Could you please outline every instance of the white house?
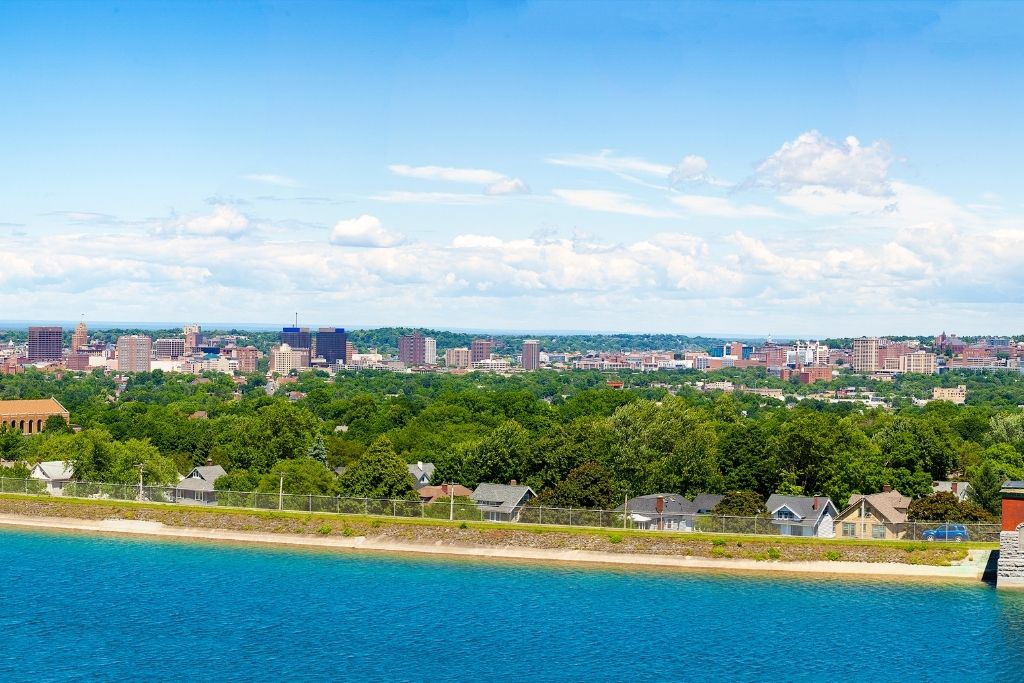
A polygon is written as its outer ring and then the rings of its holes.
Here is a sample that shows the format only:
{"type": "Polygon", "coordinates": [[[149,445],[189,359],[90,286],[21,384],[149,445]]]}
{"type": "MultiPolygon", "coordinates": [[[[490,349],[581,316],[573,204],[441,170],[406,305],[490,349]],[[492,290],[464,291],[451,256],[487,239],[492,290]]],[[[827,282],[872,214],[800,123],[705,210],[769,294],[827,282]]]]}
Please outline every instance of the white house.
{"type": "Polygon", "coordinates": [[[175,502],[216,504],[216,497],[214,491],[214,482],[227,473],[220,465],[209,465],[194,467],[178,484],[175,490],[175,502]]]}
{"type": "Polygon", "coordinates": [[[50,495],[62,495],[64,486],[73,479],[73,469],[71,463],[67,461],[43,461],[34,466],[30,474],[31,478],[37,479],[45,482],[47,491],[50,495]]]}
{"type": "Polygon", "coordinates": [[[814,496],[784,496],[774,493],[765,504],[771,516],[772,523],[778,526],[780,535],[793,536],[815,536],[821,538],[835,538],[834,523],[839,511],[828,497],[814,496]]]}

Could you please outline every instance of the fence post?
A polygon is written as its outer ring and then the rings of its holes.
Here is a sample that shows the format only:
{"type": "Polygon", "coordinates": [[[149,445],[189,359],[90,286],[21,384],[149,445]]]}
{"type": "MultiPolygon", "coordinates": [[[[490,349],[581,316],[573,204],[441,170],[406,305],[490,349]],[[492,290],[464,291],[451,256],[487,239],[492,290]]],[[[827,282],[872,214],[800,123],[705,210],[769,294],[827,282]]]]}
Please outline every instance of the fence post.
{"type": "Polygon", "coordinates": [[[368,498],[364,498],[364,514],[368,514],[368,498]]]}
{"type": "Polygon", "coordinates": [[[538,524],[543,524],[543,506],[539,506],[539,519],[538,524]]]}
{"type": "Polygon", "coordinates": [[[392,501],[393,505],[393,512],[392,516],[397,518],[397,501],[394,500],[392,501]]]}
{"type": "Polygon", "coordinates": [[[571,506],[568,510],[568,524],[571,528],[572,524],[572,510],[571,506]]]}

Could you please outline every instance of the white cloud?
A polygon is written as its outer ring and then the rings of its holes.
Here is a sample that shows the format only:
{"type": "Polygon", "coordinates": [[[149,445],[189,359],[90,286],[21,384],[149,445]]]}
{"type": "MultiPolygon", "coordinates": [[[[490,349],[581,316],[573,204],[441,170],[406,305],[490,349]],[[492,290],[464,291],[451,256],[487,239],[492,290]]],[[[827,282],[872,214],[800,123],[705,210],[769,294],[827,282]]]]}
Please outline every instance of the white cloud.
{"type": "Polygon", "coordinates": [[[685,183],[699,183],[708,181],[708,177],[706,174],[708,167],[708,163],[706,159],[697,155],[686,155],[669,174],[669,178],[673,185],[677,185],[685,183]]]}
{"type": "Polygon", "coordinates": [[[674,171],[672,166],[649,161],[640,158],[616,156],[614,150],[605,149],[595,154],[576,154],[552,155],[547,157],[546,162],[554,165],[591,170],[607,171],[613,173],[638,173],[666,178],[674,171]]]}
{"type": "Polygon", "coordinates": [[[287,176],[274,174],[247,174],[242,176],[246,180],[259,183],[291,188],[299,187],[300,183],[296,180],[287,176]]]}
{"type": "Polygon", "coordinates": [[[530,192],[529,186],[519,178],[514,178],[495,171],[484,169],[445,167],[428,165],[416,167],[402,164],[396,164],[388,167],[391,172],[397,175],[419,179],[461,183],[465,184],[482,185],[486,194],[493,195],[516,194],[526,194],[530,192]]]}
{"type": "Polygon", "coordinates": [[[856,137],[849,136],[841,144],[831,140],[815,130],[811,130],[784,144],[757,166],[753,184],[783,191],[793,191],[810,186],[837,192],[879,197],[892,195],[888,174],[892,159],[888,146],[884,142],[876,141],[864,147],[856,137]]]}
{"type": "Polygon", "coordinates": [[[589,210],[645,217],[671,217],[675,215],[671,212],[652,208],[640,203],[630,195],[623,193],[600,190],[554,189],[553,194],[567,204],[589,210]]]}
{"type": "Polygon", "coordinates": [[[172,222],[171,227],[184,234],[203,236],[217,236],[236,239],[252,230],[253,224],[249,217],[237,210],[234,206],[226,205],[215,206],[211,214],[172,222]]]}
{"type": "Polygon", "coordinates": [[[329,239],[332,244],[343,246],[380,248],[393,247],[403,243],[404,239],[402,235],[386,230],[378,218],[368,215],[362,215],[355,218],[340,221],[335,224],[329,239]]]}
{"type": "Polygon", "coordinates": [[[778,216],[777,212],[769,207],[754,205],[737,205],[725,198],[699,195],[674,195],[670,199],[673,203],[682,208],[688,213],[696,215],[723,218],[762,218],[778,216]]]}

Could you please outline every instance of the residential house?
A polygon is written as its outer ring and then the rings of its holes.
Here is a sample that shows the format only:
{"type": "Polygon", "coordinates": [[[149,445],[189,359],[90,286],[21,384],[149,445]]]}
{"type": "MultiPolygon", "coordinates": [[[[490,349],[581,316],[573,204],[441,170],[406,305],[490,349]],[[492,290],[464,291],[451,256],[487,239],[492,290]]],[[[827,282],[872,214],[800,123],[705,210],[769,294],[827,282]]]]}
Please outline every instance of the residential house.
{"type": "Polygon", "coordinates": [[[932,486],[932,494],[945,492],[954,494],[960,502],[968,501],[969,493],[971,486],[969,482],[945,481],[933,481],[932,486]]]}
{"type": "Polygon", "coordinates": [[[836,507],[828,497],[816,496],[785,496],[773,493],[768,499],[766,506],[771,516],[772,523],[778,526],[780,535],[831,538],[835,536],[834,521],[838,514],[836,507]]]}
{"type": "Polygon", "coordinates": [[[696,496],[693,501],[694,510],[696,514],[703,515],[712,514],[715,507],[723,500],[724,496],[719,494],[712,494],[704,493],[696,496]]]}
{"type": "Polygon", "coordinates": [[[175,502],[184,503],[193,503],[216,504],[216,496],[214,486],[215,481],[226,474],[225,470],[219,465],[214,465],[207,461],[207,465],[195,467],[177,485],[175,491],[175,502]]]}
{"type": "Polygon", "coordinates": [[[491,521],[504,521],[513,522],[518,521],[522,508],[525,504],[537,495],[530,487],[517,485],[515,481],[508,485],[485,483],[481,483],[470,496],[472,500],[482,512],[484,519],[491,521]]]}
{"type": "Polygon", "coordinates": [[[417,462],[408,464],[408,469],[410,473],[415,481],[415,487],[418,488],[428,485],[435,469],[434,463],[417,462]]]}
{"type": "Polygon", "coordinates": [[[47,491],[50,495],[62,495],[64,487],[73,479],[73,467],[69,461],[44,461],[35,465],[31,471],[30,477],[45,482],[47,491]]]}
{"type": "Polygon", "coordinates": [[[644,530],[659,530],[692,531],[696,508],[693,502],[678,494],[666,493],[658,493],[631,498],[623,505],[618,506],[615,511],[625,513],[636,528],[644,530]]]}
{"type": "Polygon", "coordinates": [[[911,499],[885,485],[881,493],[869,494],[855,494],[851,496],[848,506],[836,517],[835,528],[841,538],[876,539],[901,539],[905,537],[907,529],[908,511],[911,499]]]}
{"type": "Polygon", "coordinates": [[[417,493],[423,503],[431,503],[440,498],[449,498],[449,487],[456,498],[465,497],[470,497],[474,491],[460,484],[455,484],[451,486],[447,484],[439,485],[425,485],[417,489],[417,493]]]}

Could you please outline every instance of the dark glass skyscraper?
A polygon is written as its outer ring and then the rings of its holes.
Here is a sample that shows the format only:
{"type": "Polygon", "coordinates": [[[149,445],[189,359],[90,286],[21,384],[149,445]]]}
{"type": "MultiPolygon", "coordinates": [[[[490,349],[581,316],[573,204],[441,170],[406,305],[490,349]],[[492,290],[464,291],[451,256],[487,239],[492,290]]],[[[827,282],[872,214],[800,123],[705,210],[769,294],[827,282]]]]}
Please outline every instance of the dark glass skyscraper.
{"type": "Polygon", "coordinates": [[[304,349],[308,350],[312,348],[312,336],[309,328],[289,327],[284,327],[280,335],[280,343],[287,344],[293,349],[304,349]]]}
{"type": "Polygon", "coordinates": [[[319,328],[316,335],[316,356],[324,358],[329,365],[340,361],[346,365],[349,361],[347,354],[347,335],[344,328],[319,328]]]}

